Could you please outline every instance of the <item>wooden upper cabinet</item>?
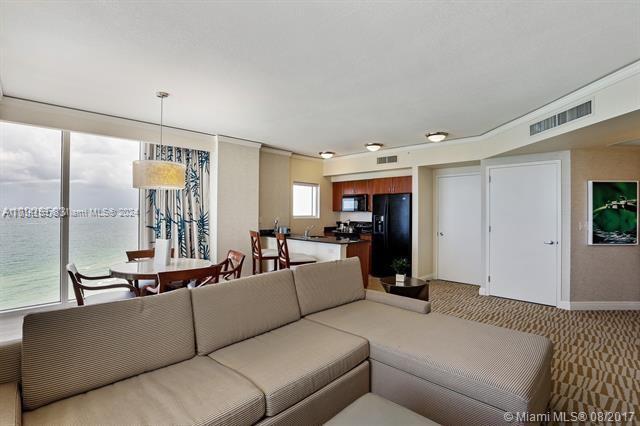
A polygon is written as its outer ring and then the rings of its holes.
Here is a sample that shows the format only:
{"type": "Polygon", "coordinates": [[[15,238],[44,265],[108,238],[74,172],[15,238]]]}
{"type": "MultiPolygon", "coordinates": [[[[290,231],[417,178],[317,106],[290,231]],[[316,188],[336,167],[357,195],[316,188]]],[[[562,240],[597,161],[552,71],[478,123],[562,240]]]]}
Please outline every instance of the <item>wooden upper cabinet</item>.
{"type": "Polygon", "coordinates": [[[412,193],[412,176],[403,176],[399,177],[392,177],[392,193],[412,193]]]}
{"type": "Polygon", "coordinates": [[[355,189],[354,184],[355,181],[344,181],[346,182],[341,182],[342,186],[342,194],[345,195],[351,195],[355,194],[354,189],[355,189]]]}
{"type": "Polygon", "coordinates": [[[369,180],[361,180],[357,181],[353,181],[353,194],[360,195],[369,194],[369,180]]]}
{"type": "Polygon", "coordinates": [[[370,187],[371,195],[376,194],[388,194],[392,193],[392,178],[380,178],[376,179],[372,179],[370,187]]]}
{"type": "Polygon", "coordinates": [[[333,182],[332,187],[332,207],[333,211],[341,211],[342,205],[343,186],[343,182],[333,182]]]}

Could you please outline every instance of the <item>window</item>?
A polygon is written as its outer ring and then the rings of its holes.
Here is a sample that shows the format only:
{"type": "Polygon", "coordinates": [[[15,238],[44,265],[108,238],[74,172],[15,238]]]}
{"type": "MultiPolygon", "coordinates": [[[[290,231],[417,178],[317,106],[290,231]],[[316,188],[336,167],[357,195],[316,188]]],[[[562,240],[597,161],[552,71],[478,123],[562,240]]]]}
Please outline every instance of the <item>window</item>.
{"type": "Polygon", "coordinates": [[[64,267],[69,262],[75,263],[80,271],[88,275],[108,275],[108,265],[126,260],[125,250],[138,249],[139,191],[131,186],[132,162],[139,158],[139,142],[8,123],[0,122],[0,239],[0,312],[46,304],[67,303],[75,298],[64,267]]]}
{"type": "Polygon", "coordinates": [[[61,182],[62,131],[0,122],[0,208],[2,212],[0,219],[0,301],[0,311],[60,301],[60,234],[61,220],[47,211],[40,212],[37,208],[55,208],[60,206],[61,182]]]}
{"type": "Polygon", "coordinates": [[[318,184],[294,182],[293,187],[292,206],[293,204],[293,217],[298,218],[319,218],[319,186],[318,184]]]}
{"type": "MultiPolygon", "coordinates": [[[[91,276],[108,276],[110,265],[126,260],[125,251],[138,249],[138,218],[139,190],[132,188],[132,162],[139,158],[139,143],[133,141],[72,132],[70,136],[70,194],[69,207],[72,214],[69,218],[69,261],[75,264],[80,273],[91,276]]],[[[116,279],[107,279],[100,281],[92,281],[90,285],[108,284],[123,281],[116,279]]],[[[75,300],[71,281],[69,282],[68,299],[75,300]]]]}

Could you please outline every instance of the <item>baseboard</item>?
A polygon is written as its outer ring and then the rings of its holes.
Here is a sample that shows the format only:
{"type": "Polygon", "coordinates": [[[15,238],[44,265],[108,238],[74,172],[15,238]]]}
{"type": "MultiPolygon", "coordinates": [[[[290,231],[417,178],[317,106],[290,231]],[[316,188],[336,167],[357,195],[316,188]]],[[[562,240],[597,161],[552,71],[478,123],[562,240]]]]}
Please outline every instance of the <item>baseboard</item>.
{"type": "Polygon", "coordinates": [[[569,310],[640,310],[640,301],[575,301],[571,302],[563,302],[571,304],[569,310]]]}
{"type": "Polygon", "coordinates": [[[426,280],[432,280],[434,279],[434,275],[435,274],[432,273],[419,277],[419,279],[426,280]]]}
{"type": "Polygon", "coordinates": [[[486,288],[481,286],[480,286],[478,290],[479,294],[479,295],[484,296],[488,296],[489,294],[486,288]]]}

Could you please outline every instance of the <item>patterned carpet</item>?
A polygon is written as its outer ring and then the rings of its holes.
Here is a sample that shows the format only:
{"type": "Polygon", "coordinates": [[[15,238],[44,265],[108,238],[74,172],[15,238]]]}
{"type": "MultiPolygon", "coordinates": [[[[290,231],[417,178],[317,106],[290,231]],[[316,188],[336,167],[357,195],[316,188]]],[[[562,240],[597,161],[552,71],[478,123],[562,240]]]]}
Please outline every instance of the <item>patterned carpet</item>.
{"type": "MultiPolygon", "coordinates": [[[[553,342],[554,350],[552,373],[553,384],[550,409],[557,412],[635,412],[635,423],[640,425],[640,311],[568,311],[546,306],[494,297],[479,296],[477,286],[437,281],[430,283],[429,293],[433,311],[494,325],[546,336],[553,342]]],[[[371,279],[369,289],[383,290],[376,279],[371,279]]]]}

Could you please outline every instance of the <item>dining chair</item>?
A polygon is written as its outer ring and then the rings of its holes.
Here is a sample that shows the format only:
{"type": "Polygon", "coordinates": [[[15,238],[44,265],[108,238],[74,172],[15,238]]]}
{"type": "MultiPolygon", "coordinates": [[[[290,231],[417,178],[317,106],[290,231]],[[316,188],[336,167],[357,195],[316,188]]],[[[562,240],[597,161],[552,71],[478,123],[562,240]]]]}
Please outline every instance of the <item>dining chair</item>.
{"type": "Polygon", "coordinates": [[[286,235],[282,233],[277,233],[276,237],[278,256],[279,269],[288,269],[292,266],[294,266],[311,263],[316,263],[317,259],[310,255],[295,253],[289,253],[286,235]]]}
{"type": "Polygon", "coordinates": [[[277,250],[271,249],[262,249],[261,244],[261,240],[259,232],[255,231],[249,231],[251,241],[252,257],[252,271],[253,275],[263,273],[263,261],[273,260],[274,266],[274,270],[278,270],[278,254],[277,250]]]}
{"type": "MultiPolygon", "coordinates": [[[[155,249],[153,248],[148,249],[136,250],[126,251],[126,256],[127,254],[128,261],[134,261],[148,259],[153,258],[155,253],[155,249]]],[[[171,257],[174,257],[175,251],[174,247],[171,250],[171,257]]]]}
{"type": "MultiPolygon", "coordinates": [[[[129,262],[151,259],[154,257],[155,252],[154,248],[147,249],[126,251],[126,254],[129,262]]],[[[145,279],[143,280],[139,280],[129,281],[129,283],[133,285],[139,289],[145,288],[150,286],[153,287],[156,285],[156,280],[145,279]]],[[[171,250],[171,257],[173,258],[175,253],[175,249],[173,247],[171,250]]],[[[147,294],[143,291],[140,291],[142,295],[147,294]]]]}
{"type": "Polygon", "coordinates": [[[214,284],[219,282],[219,277],[221,273],[222,263],[218,264],[214,264],[208,267],[188,270],[158,272],[157,279],[158,284],[154,287],[149,286],[144,288],[148,294],[159,294],[182,287],[195,288],[210,284],[214,284]]]}
{"type": "Polygon", "coordinates": [[[133,298],[139,295],[138,289],[132,284],[123,282],[104,285],[88,286],[82,283],[83,280],[103,280],[113,278],[109,275],[103,276],[87,276],[79,273],[74,263],[66,264],[66,268],[72,283],[75,296],[78,306],[82,306],[88,304],[93,304],[133,298]],[[104,292],[85,297],[85,291],[115,289],[122,288],[127,290],[104,292]]]}
{"type": "Polygon", "coordinates": [[[224,280],[228,280],[240,278],[242,270],[243,263],[245,259],[245,254],[235,250],[229,250],[226,259],[220,263],[221,267],[220,275],[224,280]]]}

